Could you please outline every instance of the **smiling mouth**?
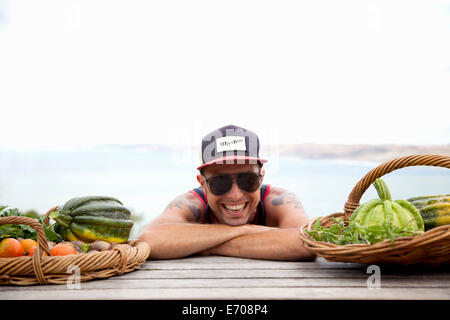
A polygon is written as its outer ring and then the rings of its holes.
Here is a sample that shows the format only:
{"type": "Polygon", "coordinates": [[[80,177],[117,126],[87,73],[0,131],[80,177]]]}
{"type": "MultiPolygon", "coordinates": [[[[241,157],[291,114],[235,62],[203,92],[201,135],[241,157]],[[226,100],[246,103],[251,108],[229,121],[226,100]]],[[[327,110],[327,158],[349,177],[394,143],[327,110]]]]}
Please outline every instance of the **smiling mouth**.
{"type": "Polygon", "coordinates": [[[237,205],[232,205],[222,204],[222,206],[225,210],[227,214],[234,217],[241,216],[245,210],[248,205],[248,202],[237,205]]]}

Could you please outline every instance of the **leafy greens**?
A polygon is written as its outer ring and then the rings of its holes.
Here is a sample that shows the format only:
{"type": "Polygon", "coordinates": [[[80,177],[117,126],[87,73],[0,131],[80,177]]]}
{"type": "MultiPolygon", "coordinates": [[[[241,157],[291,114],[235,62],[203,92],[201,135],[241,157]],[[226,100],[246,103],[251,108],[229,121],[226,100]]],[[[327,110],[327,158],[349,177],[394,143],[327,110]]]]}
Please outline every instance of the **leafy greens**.
{"type": "Polygon", "coordinates": [[[342,218],[330,218],[335,223],[328,227],[321,226],[319,217],[314,224],[312,230],[307,230],[307,233],[313,237],[317,241],[322,241],[332,243],[339,245],[352,244],[373,244],[387,239],[391,239],[391,245],[393,245],[396,238],[414,235],[422,233],[422,231],[414,231],[410,226],[402,227],[391,225],[387,228],[383,226],[362,227],[357,222],[352,222],[347,225],[342,218]]]}
{"type": "MultiPolygon", "coordinates": [[[[6,238],[16,238],[31,239],[36,240],[37,238],[36,231],[30,226],[22,224],[8,224],[0,226],[0,241],[6,238]]],[[[56,242],[57,243],[63,240],[61,236],[54,230],[54,225],[47,226],[44,222],[46,216],[40,216],[34,219],[39,221],[43,228],[44,229],[47,240],[56,242]]],[[[26,216],[19,209],[15,208],[9,208],[6,206],[0,206],[0,217],[19,216],[26,216]]]]}

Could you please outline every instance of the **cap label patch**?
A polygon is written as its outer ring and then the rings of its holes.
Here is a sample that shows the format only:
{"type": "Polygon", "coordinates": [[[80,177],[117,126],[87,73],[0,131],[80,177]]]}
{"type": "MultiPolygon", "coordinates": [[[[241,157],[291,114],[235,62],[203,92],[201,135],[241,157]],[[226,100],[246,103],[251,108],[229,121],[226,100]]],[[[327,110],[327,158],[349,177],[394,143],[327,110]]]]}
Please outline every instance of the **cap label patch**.
{"type": "Polygon", "coordinates": [[[237,136],[227,136],[225,137],[217,138],[216,141],[216,152],[221,152],[233,150],[242,151],[246,151],[246,148],[245,137],[237,136]]]}

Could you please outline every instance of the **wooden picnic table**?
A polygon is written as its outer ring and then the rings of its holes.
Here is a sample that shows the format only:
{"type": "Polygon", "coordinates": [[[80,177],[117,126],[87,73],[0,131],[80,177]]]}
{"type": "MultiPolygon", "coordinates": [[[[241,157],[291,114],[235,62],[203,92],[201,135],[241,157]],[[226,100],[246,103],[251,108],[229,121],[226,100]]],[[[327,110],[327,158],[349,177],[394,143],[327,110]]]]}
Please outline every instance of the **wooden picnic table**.
{"type": "Polygon", "coordinates": [[[61,285],[0,286],[0,300],[17,299],[59,300],[64,299],[121,299],[182,300],[186,299],[217,300],[236,299],[240,300],[255,299],[259,300],[326,299],[395,299],[446,300],[450,299],[450,275],[446,266],[380,266],[379,288],[368,278],[375,275],[367,265],[351,263],[331,263],[319,257],[314,262],[292,262],[259,260],[216,256],[208,256],[169,260],[148,260],[140,270],[109,278],[93,280],[79,283],[79,288],[61,285]]]}

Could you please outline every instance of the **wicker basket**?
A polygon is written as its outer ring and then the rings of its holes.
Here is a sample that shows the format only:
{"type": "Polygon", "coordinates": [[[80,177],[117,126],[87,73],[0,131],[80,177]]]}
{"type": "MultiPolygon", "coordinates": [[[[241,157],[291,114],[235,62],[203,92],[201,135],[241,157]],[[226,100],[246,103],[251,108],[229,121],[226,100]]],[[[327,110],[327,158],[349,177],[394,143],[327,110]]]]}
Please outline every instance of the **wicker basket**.
{"type": "MultiPolygon", "coordinates": [[[[92,253],[82,253],[74,255],[60,256],[50,256],[50,252],[44,230],[42,226],[37,220],[28,217],[13,216],[0,218],[0,225],[9,224],[25,224],[30,226],[36,230],[37,236],[37,248],[33,256],[24,256],[12,258],[0,258],[0,285],[66,284],[73,275],[74,266],[79,267],[79,282],[102,278],[106,278],[139,269],[150,255],[150,247],[146,242],[138,240],[132,240],[122,244],[117,244],[110,250],[92,253]],[[44,256],[45,251],[49,256],[44,256]]],[[[48,214],[58,207],[54,207],[46,213],[47,217],[45,223],[49,221],[48,214]]]]}
{"type": "Polygon", "coordinates": [[[338,245],[326,242],[317,241],[308,234],[305,230],[312,230],[314,224],[318,218],[322,226],[328,227],[334,223],[331,218],[341,217],[347,222],[355,209],[359,206],[359,202],[363,194],[372,184],[378,178],[397,169],[413,166],[432,166],[450,168],[450,156],[427,154],[416,154],[393,159],[380,165],[369,172],[362,178],[352,190],[344,207],[344,213],[336,213],[323,217],[312,219],[309,224],[301,228],[299,235],[307,249],[331,262],[350,262],[366,264],[401,264],[406,265],[415,264],[438,265],[450,263],[450,224],[430,229],[421,235],[397,238],[392,247],[390,239],[374,244],[356,244],[338,245]]]}

